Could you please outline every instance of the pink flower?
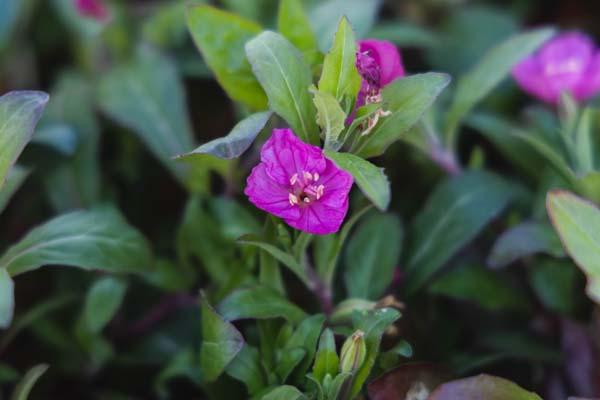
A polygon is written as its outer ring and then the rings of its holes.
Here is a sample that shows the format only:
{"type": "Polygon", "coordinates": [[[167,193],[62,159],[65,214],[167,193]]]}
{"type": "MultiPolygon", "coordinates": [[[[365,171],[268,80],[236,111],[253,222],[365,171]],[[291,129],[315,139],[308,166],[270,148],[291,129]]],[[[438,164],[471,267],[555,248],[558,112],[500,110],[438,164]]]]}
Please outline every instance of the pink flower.
{"type": "Polygon", "coordinates": [[[105,5],[102,0],[75,0],[75,4],[78,11],[80,15],[98,20],[99,21],[105,21],[108,17],[108,11],[105,5]]]}
{"type": "Polygon", "coordinates": [[[396,79],[404,76],[405,74],[400,53],[394,44],[387,41],[372,39],[367,39],[358,42],[358,50],[356,60],[356,66],[362,78],[361,88],[357,100],[357,108],[366,104],[380,100],[380,90],[388,84],[396,79]]]}
{"type": "Polygon", "coordinates": [[[325,157],[321,149],[303,142],[295,136],[291,129],[275,129],[269,139],[263,146],[261,152],[261,162],[254,167],[247,181],[245,192],[251,202],[259,208],[281,218],[292,227],[312,234],[327,234],[337,232],[345,218],[348,208],[348,195],[353,183],[352,176],[339,168],[330,160],[325,157]]]}
{"type": "Polygon", "coordinates": [[[548,103],[556,104],[562,92],[570,92],[577,100],[582,101],[593,96],[600,91],[600,53],[588,36],[577,32],[570,32],[555,37],[542,46],[536,53],[528,57],[514,67],[512,73],[519,86],[526,92],[548,103]]]}

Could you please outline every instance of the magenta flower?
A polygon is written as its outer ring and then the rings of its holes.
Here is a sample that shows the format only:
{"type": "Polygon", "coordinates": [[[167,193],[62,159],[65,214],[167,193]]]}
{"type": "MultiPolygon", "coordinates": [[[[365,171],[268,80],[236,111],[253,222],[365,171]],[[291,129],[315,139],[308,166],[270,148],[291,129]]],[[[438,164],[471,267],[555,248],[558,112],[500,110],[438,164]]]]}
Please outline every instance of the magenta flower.
{"type": "Polygon", "coordinates": [[[251,202],[259,208],[281,218],[289,225],[296,229],[315,234],[330,234],[338,231],[346,215],[348,208],[348,195],[353,183],[352,176],[339,168],[330,160],[326,158],[320,148],[305,143],[295,136],[291,129],[275,129],[269,139],[263,146],[261,152],[261,162],[255,166],[247,180],[245,192],[251,202]]]}
{"type": "Polygon", "coordinates": [[[356,66],[362,78],[361,88],[357,100],[357,107],[370,103],[380,101],[380,93],[381,89],[394,80],[404,76],[405,74],[400,53],[394,44],[387,41],[372,39],[367,39],[358,42],[358,50],[356,60],[356,66]]]}
{"type": "Polygon", "coordinates": [[[562,92],[568,92],[580,101],[591,97],[600,91],[600,53],[588,36],[577,32],[570,32],[558,36],[552,39],[545,44],[534,54],[525,59],[513,68],[512,74],[521,88],[528,93],[547,103],[556,104],[562,92]]]}
{"type": "Polygon", "coordinates": [[[75,5],[79,14],[82,16],[91,18],[95,19],[99,21],[105,21],[108,17],[108,11],[105,5],[102,0],[75,0],[75,5]]]}

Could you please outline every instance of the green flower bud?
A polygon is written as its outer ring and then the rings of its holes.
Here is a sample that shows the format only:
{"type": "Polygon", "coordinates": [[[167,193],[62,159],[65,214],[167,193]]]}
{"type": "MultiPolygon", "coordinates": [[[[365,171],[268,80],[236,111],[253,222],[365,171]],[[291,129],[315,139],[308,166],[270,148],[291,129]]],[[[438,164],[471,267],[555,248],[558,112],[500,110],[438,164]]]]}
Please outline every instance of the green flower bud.
{"type": "Polygon", "coordinates": [[[340,365],[340,372],[352,373],[356,372],[363,364],[366,357],[366,346],[364,338],[364,331],[358,330],[344,342],[341,352],[340,365]]]}

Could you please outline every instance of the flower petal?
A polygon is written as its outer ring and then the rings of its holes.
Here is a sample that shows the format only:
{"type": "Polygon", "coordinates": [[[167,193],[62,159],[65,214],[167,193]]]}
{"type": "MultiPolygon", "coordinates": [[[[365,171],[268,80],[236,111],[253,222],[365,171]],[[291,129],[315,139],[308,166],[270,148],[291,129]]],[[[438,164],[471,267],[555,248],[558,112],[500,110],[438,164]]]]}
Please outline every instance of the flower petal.
{"type": "Polygon", "coordinates": [[[396,79],[405,75],[405,74],[400,53],[394,44],[388,41],[372,39],[368,39],[359,41],[359,51],[362,53],[367,52],[378,63],[380,70],[380,86],[383,87],[396,79]]]}
{"type": "Polygon", "coordinates": [[[291,129],[274,129],[271,137],[264,145],[261,151],[261,161],[265,164],[267,174],[274,180],[283,185],[289,184],[290,178],[296,173],[300,175],[305,171],[313,173],[316,172],[320,174],[325,168],[325,159],[320,148],[304,143],[295,135],[291,129]]]}
{"type": "Polygon", "coordinates": [[[300,215],[299,207],[293,206],[289,203],[289,192],[286,187],[279,184],[275,181],[267,174],[265,164],[261,163],[254,167],[251,173],[247,179],[247,185],[244,192],[252,203],[257,207],[276,216],[286,219],[298,219],[300,215]]]}

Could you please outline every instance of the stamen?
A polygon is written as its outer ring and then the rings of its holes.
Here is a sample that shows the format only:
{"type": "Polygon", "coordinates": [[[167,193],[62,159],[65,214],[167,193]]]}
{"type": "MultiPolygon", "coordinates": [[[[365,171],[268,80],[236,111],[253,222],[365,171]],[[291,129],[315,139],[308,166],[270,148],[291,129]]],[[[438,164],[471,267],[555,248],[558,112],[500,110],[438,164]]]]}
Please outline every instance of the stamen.
{"type": "Polygon", "coordinates": [[[318,200],[323,196],[324,190],[324,185],[319,185],[316,189],[316,199],[318,200]]]}
{"type": "Polygon", "coordinates": [[[304,179],[307,181],[312,181],[313,179],[313,177],[311,173],[306,171],[304,171],[303,174],[304,179]]]}
{"type": "Polygon", "coordinates": [[[315,172],[313,175],[313,178],[315,182],[319,180],[320,176],[319,174],[315,172]]]}
{"type": "Polygon", "coordinates": [[[291,193],[289,193],[289,201],[290,205],[297,205],[298,203],[298,197],[295,195],[291,193]]]}
{"type": "Polygon", "coordinates": [[[310,201],[311,201],[309,197],[306,197],[303,199],[304,203],[310,203],[310,201]]]}
{"type": "Polygon", "coordinates": [[[290,179],[290,185],[294,186],[297,181],[298,179],[298,175],[296,172],[295,175],[294,173],[290,179]]]}

